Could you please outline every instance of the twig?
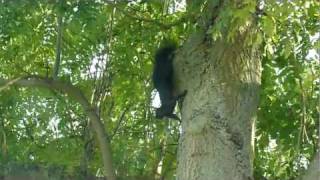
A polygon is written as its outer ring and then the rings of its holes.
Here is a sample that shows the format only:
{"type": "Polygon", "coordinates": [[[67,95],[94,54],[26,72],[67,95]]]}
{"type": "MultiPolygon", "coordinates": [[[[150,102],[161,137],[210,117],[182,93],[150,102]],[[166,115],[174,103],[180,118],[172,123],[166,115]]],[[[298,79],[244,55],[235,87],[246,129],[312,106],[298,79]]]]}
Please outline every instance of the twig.
{"type": "MultiPolygon", "coordinates": [[[[58,13],[57,18],[58,23],[57,26],[57,34],[56,51],[56,60],[54,65],[53,76],[52,74],[53,79],[57,79],[57,78],[59,71],[61,59],[61,54],[62,38],[62,34],[63,18],[63,14],[60,9],[58,13]]],[[[61,0],[59,1],[60,5],[60,8],[62,7],[63,0],[61,0]]]]}

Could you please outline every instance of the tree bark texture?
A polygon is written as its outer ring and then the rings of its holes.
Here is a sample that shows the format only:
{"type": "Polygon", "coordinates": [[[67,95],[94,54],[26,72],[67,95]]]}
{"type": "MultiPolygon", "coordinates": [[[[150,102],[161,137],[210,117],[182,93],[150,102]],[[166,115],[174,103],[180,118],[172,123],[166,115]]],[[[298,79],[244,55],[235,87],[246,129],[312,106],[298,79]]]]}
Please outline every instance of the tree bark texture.
{"type": "Polygon", "coordinates": [[[310,163],[308,169],[306,171],[301,177],[297,178],[297,180],[319,180],[320,176],[320,151],[318,151],[315,155],[313,159],[310,163]]]}
{"type": "Polygon", "coordinates": [[[201,43],[192,41],[181,50],[180,54],[176,60],[180,70],[176,71],[179,85],[179,89],[188,91],[185,99],[182,105],[182,131],[179,148],[178,163],[178,179],[183,180],[187,179],[191,180],[195,179],[200,180],[219,180],[223,179],[234,180],[247,180],[252,179],[252,150],[251,143],[253,122],[257,111],[261,71],[260,60],[255,47],[244,47],[239,39],[238,43],[228,44],[223,41],[218,41],[211,44],[201,43]]]}
{"type": "Polygon", "coordinates": [[[244,45],[245,39],[255,35],[254,27],[248,27],[247,31],[238,35],[233,42],[229,42],[223,38],[215,41],[206,37],[206,30],[201,30],[194,34],[177,53],[175,61],[174,60],[176,89],[180,92],[187,90],[187,94],[182,104],[181,114],[182,118],[182,131],[179,144],[178,153],[178,159],[177,180],[249,180],[253,179],[253,148],[252,144],[253,130],[253,126],[258,104],[261,73],[261,62],[258,47],[254,45],[244,45]]]}

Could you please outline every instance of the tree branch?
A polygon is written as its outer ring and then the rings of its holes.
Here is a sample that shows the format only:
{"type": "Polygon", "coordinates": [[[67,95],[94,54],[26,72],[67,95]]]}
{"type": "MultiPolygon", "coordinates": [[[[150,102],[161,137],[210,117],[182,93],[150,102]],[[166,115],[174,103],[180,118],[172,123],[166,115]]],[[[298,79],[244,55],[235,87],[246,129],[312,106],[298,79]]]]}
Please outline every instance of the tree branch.
{"type": "Polygon", "coordinates": [[[103,160],[104,168],[104,172],[108,180],[115,180],[115,175],[112,163],[111,148],[109,141],[107,138],[107,134],[104,128],[104,126],[100,118],[97,114],[95,110],[88,101],[80,89],[72,85],[72,84],[61,81],[48,78],[44,78],[39,76],[25,76],[27,77],[22,77],[10,80],[0,79],[0,91],[12,85],[27,87],[37,87],[49,89],[59,91],[65,94],[78,102],[83,108],[85,112],[90,119],[97,136],[98,142],[100,146],[103,160]]]}
{"type": "MultiPolygon", "coordinates": [[[[57,19],[58,22],[57,27],[57,34],[56,51],[56,60],[54,65],[53,76],[52,74],[53,79],[56,79],[58,75],[60,67],[61,57],[61,52],[62,36],[62,32],[63,18],[63,14],[61,11],[61,10],[58,12],[57,19]]],[[[60,9],[62,8],[63,2],[63,0],[61,0],[59,1],[60,5],[60,9]]]]}
{"type": "Polygon", "coordinates": [[[120,127],[122,122],[123,122],[125,115],[129,109],[131,105],[128,105],[124,110],[121,115],[115,128],[114,129],[113,133],[109,136],[111,138],[109,138],[110,140],[115,136],[118,131],[120,127]]]}
{"type": "Polygon", "coordinates": [[[124,10],[123,7],[118,6],[120,5],[128,3],[130,2],[128,0],[127,2],[123,1],[118,2],[116,1],[114,2],[106,0],[104,2],[109,5],[117,9],[118,10],[127,17],[129,18],[143,22],[149,23],[157,26],[164,30],[166,30],[186,22],[190,20],[190,21],[194,21],[195,16],[196,18],[195,14],[187,14],[183,16],[179,19],[169,23],[165,23],[160,21],[156,19],[148,18],[144,17],[141,15],[139,15],[135,9],[131,8],[133,10],[128,11],[124,10]]]}

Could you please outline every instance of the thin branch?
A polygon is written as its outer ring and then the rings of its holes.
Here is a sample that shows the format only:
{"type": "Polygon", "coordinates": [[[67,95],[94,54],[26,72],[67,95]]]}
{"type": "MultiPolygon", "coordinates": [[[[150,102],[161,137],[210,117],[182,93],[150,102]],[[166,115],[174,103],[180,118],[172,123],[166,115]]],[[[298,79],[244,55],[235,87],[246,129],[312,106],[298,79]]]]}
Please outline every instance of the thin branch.
{"type": "Polygon", "coordinates": [[[166,30],[183,23],[189,21],[187,20],[194,21],[195,17],[198,17],[194,14],[188,13],[177,20],[173,22],[169,23],[164,23],[155,19],[147,18],[140,15],[138,15],[137,11],[133,9],[134,10],[128,11],[124,10],[122,6],[121,8],[120,5],[121,5],[129,2],[125,2],[121,1],[119,2],[117,1],[113,2],[106,0],[104,2],[120,11],[121,13],[125,15],[125,17],[148,23],[150,23],[159,27],[162,29],[166,30]]]}
{"type": "Polygon", "coordinates": [[[5,89],[12,85],[16,82],[20,80],[22,78],[21,77],[13,79],[9,81],[4,82],[1,86],[1,81],[0,82],[1,87],[0,85],[0,92],[5,89]]]}
{"type": "Polygon", "coordinates": [[[116,127],[115,127],[113,132],[112,135],[108,136],[111,137],[109,139],[111,140],[115,135],[119,129],[121,124],[124,119],[124,117],[126,113],[129,109],[130,107],[129,106],[131,105],[128,105],[122,113],[119,119],[116,127]]]}
{"type": "MultiPolygon", "coordinates": [[[[56,60],[54,65],[53,76],[52,74],[53,79],[56,79],[58,75],[60,67],[61,59],[61,54],[62,38],[62,34],[63,18],[63,14],[60,9],[59,13],[58,11],[57,19],[57,23],[58,21],[57,28],[58,33],[57,31],[56,49],[56,60]]],[[[64,0],[60,0],[60,8],[61,8],[63,1],[64,0]]]]}

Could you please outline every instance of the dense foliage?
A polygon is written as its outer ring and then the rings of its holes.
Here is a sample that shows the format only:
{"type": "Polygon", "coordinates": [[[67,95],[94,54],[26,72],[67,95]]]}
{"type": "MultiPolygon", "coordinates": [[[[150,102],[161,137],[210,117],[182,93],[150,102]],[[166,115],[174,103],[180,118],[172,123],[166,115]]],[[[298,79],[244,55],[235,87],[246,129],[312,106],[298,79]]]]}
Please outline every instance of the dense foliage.
{"type": "MultiPolygon", "coordinates": [[[[182,0],[151,1],[147,3],[143,1],[93,1],[79,0],[75,1],[65,0],[58,3],[53,0],[44,1],[24,0],[19,1],[3,0],[0,4],[0,79],[12,79],[28,75],[37,75],[51,78],[55,62],[58,27],[62,29],[61,67],[58,75],[59,79],[79,87],[98,111],[111,141],[116,172],[120,176],[154,176],[158,173],[167,178],[175,177],[176,151],[179,135],[179,121],[162,121],[154,119],[153,108],[157,103],[151,81],[151,75],[154,53],[162,39],[170,37],[177,40],[181,45],[196,28],[193,21],[198,17],[192,13],[192,7],[187,12],[182,0]],[[59,27],[57,21],[58,17],[63,17],[63,26],[59,27]]],[[[318,0],[292,1],[269,0],[256,6],[254,2],[250,8],[235,11],[235,7],[225,7],[225,13],[221,15],[218,26],[212,29],[212,39],[219,38],[220,27],[229,27],[229,36],[232,38],[237,29],[241,29],[245,18],[255,12],[257,6],[262,10],[255,15],[262,33],[262,37],[254,41],[263,42],[262,53],[263,67],[261,95],[257,121],[255,156],[255,177],[273,179],[289,179],[298,176],[307,165],[317,149],[319,138],[319,77],[320,71],[319,56],[315,50],[320,48],[319,40],[320,18],[319,10],[320,6],[318,0]]],[[[62,167],[65,173],[74,174],[88,170],[92,174],[96,174],[102,166],[98,147],[94,136],[88,130],[88,119],[79,104],[62,93],[40,88],[18,88],[14,86],[4,88],[0,87],[0,142],[1,146],[0,161],[2,174],[10,164],[42,164],[47,166],[62,167]]]]}

